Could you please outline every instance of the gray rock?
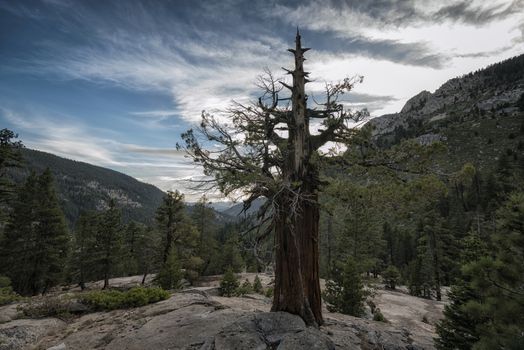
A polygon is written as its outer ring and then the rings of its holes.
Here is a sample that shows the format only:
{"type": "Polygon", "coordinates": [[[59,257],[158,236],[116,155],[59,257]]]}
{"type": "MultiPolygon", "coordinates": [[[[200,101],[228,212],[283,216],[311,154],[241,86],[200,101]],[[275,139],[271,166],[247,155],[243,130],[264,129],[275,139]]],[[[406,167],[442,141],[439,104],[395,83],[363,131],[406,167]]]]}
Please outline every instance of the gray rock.
{"type": "Polygon", "coordinates": [[[66,350],[67,348],[65,343],[61,343],[57,345],[49,348],[46,350],[66,350]]]}
{"type": "Polygon", "coordinates": [[[11,350],[26,349],[29,345],[33,345],[39,341],[44,336],[50,333],[55,332],[65,326],[64,322],[57,319],[49,318],[47,319],[41,319],[37,320],[23,319],[16,320],[6,323],[0,325],[0,350],[11,350]]]}
{"type": "Polygon", "coordinates": [[[72,300],[68,305],[68,311],[73,314],[80,314],[88,312],[91,309],[84,304],[76,300],[72,300]]]}
{"type": "Polygon", "coordinates": [[[19,318],[23,315],[22,314],[18,309],[19,304],[9,304],[11,305],[7,305],[0,308],[0,324],[3,323],[8,322],[19,318]]]}
{"type": "Polygon", "coordinates": [[[240,349],[278,349],[282,350],[301,349],[311,349],[328,350],[335,349],[335,345],[328,336],[324,334],[315,328],[307,327],[300,317],[283,312],[265,312],[248,315],[226,327],[214,337],[214,348],[217,350],[240,349]]]}
{"type": "Polygon", "coordinates": [[[276,350],[291,350],[298,349],[321,350],[334,350],[336,349],[335,345],[332,340],[318,330],[314,328],[308,328],[302,332],[296,333],[292,333],[285,336],[282,340],[278,346],[276,350]]]}
{"type": "Polygon", "coordinates": [[[425,105],[427,101],[432,95],[429,91],[424,90],[418,94],[409,99],[405,104],[400,113],[404,113],[421,110],[425,105]]]}
{"type": "Polygon", "coordinates": [[[208,296],[207,286],[173,294],[169,299],[143,307],[85,314],[70,320],[67,325],[57,320],[17,320],[0,325],[0,349],[23,349],[27,348],[54,349],[59,346],[77,350],[98,349],[116,350],[163,349],[215,350],[236,349],[320,349],[353,350],[434,349],[432,341],[434,334],[430,325],[421,322],[413,323],[412,318],[420,321],[421,317],[406,313],[400,306],[409,305],[412,312],[423,310],[425,314],[439,315],[441,310],[427,301],[397,292],[381,291],[375,301],[379,307],[391,306],[386,318],[391,319],[391,323],[376,322],[337,313],[324,312],[326,323],[318,329],[309,327],[297,316],[282,312],[269,312],[270,306],[266,298],[255,296],[246,298],[238,297],[227,298],[208,296]],[[407,318],[394,318],[399,315],[407,318]]]}

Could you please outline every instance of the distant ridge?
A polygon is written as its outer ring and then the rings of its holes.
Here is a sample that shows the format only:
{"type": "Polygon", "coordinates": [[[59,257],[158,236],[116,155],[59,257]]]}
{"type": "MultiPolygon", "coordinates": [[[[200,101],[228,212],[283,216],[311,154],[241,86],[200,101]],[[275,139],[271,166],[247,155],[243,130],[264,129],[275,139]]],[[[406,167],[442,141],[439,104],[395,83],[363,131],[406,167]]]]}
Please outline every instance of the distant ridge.
{"type": "Polygon", "coordinates": [[[448,80],[434,92],[423,91],[409,99],[400,112],[381,116],[370,120],[367,124],[373,126],[373,135],[379,146],[390,147],[407,139],[415,139],[422,144],[428,144],[439,141],[447,145],[448,149],[447,153],[441,160],[440,166],[449,171],[454,171],[465,163],[470,162],[480,169],[487,169],[495,167],[501,155],[516,157],[522,152],[522,136],[524,132],[524,109],[521,105],[524,100],[524,55],[519,55],[468,74],[448,80]]]}
{"type": "Polygon", "coordinates": [[[16,182],[21,182],[32,171],[41,172],[48,166],[54,175],[59,196],[64,213],[69,224],[73,226],[82,211],[99,210],[105,208],[107,201],[111,198],[115,199],[122,212],[123,218],[125,222],[133,220],[147,224],[154,218],[155,211],[160,204],[165,193],[153,185],[141,182],[132,177],[116,171],[82,162],[64,158],[45,152],[25,148],[21,150],[24,161],[22,168],[15,169],[10,173],[16,182]]]}

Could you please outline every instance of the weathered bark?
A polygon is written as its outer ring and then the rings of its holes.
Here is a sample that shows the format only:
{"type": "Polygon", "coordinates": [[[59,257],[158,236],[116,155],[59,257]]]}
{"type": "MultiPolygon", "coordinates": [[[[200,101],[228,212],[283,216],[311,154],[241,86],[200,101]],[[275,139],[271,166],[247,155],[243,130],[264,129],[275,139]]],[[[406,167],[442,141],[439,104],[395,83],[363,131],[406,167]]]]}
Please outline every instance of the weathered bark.
{"type": "Polygon", "coordinates": [[[303,53],[308,50],[302,48],[299,34],[297,31],[296,48],[291,50],[295,57],[295,69],[289,73],[293,75],[293,87],[287,86],[292,92],[292,119],[288,121],[289,128],[288,157],[282,174],[291,188],[289,192],[276,199],[277,205],[275,224],[276,254],[275,287],[272,311],[287,311],[301,316],[307,324],[316,326],[323,324],[319,278],[319,251],[318,247],[319,227],[319,212],[317,191],[318,183],[317,169],[310,162],[313,149],[309,129],[309,119],[306,114],[307,108],[306,104],[305,85],[307,81],[303,66],[304,59],[303,53]]]}
{"type": "Polygon", "coordinates": [[[317,324],[319,325],[323,324],[321,298],[320,285],[319,281],[320,277],[319,268],[319,209],[315,195],[314,199],[305,203],[301,214],[298,219],[301,221],[302,226],[300,238],[301,240],[301,271],[304,284],[305,295],[309,303],[317,324]]]}
{"type": "Polygon", "coordinates": [[[298,315],[309,325],[316,325],[317,323],[309,301],[306,295],[305,284],[303,277],[301,246],[300,232],[297,232],[294,226],[289,220],[292,220],[286,211],[285,207],[281,207],[277,215],[275,226],[276,255],[274,300],[273,300],[272,311],[284,311],[298,315]]]}

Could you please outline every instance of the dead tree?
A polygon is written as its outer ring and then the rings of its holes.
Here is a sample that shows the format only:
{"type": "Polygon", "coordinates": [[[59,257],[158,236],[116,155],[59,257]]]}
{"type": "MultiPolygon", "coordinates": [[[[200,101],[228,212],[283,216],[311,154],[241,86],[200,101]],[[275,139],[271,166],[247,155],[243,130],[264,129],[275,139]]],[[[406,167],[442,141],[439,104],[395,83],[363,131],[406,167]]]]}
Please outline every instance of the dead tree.
{"type": "Polygon", "coordinates": [[[185,144],[184,148],[195,162],[203,166],[205,174],[211,178],[207,184],[216,187],[226,195],[236,194],[246,197],[244,205],[247,209],[256,198],[264,197],[268,199],[259,211],[260,227],[267,227],[260,237],[275,233],[275,285],[272,311],[285,311],[301,316],[308,325],[318,325],[323,324],[319,278],[319,213],[318,192],[321,184],[319,173],[320,148],[329,142],[345,142],[358,131],[348,126],[348,121],[359,121],[368,114],[364,112],[350,113],[339,101],[339,96],[350,90],[361,78],[348,78],[337,84],[326,84],[324,99],[314,108],[308,108],[305,90],[309,74],[303,70],[304,53],[310,49],[301,47],[301,37],[297,29],[295,48],[289,50],[294,56],[294,69],[285,71],[292,76],[292,85],[280,82],[267,70],[266,75],[259,78],[258,85],[263,91],[263,95],[254,103],[247,105],[236,103],[226,112],[231,124],[218,122],[218,118],[204,112],[200,127],[182,134],[185,144]],[[311,135],[310,122],[315,119],[320,120],[323,129],[317,135],[311,135]],[[290,89],[291,96],[286,98],[278,97],[284,88],[290,89]],[[269,221],[271,225],[262,225],[269,221]]]}

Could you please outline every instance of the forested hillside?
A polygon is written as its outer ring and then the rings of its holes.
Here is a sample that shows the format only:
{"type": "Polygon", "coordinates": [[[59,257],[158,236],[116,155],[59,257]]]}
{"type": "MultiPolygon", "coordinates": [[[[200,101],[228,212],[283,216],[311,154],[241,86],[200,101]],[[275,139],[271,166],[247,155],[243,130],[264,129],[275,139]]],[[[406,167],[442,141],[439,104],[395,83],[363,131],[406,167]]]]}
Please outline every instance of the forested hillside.
{"type": "Polygon", "coordinates": [[[436,344],[441,349],[469,349],[476,343],[488,349],[508,346],[518,348],[517,323],[508,308],[522,309],[522,238],[523,229],[522,190],[524,183],[524,56],[519,56],[476,72],[448,81],[434,93],[423,92],[408,101],[401,112],[373,119],[363,129],[363,138],[349,147],[343,159],[326,163],[323,174],[331,182],[322,197],[321,273],[337,282],[335,286],[353,286],[348,281],[355,280],[354,270],[382,276],[387,286],[393,288],[400,283],[406,285],[411,295],[442,300],[444,286],[451,286],[450,305],[445,310],[446,319],[438,327],[439,339],[436,344]]]}
{"type": "Polygon", "coordinates": [[[113,198],[122,211],[124,222],[135,221],[146,224],[151,223],[156,209],[160,205],[164,192],[152,185],[141,182],[127,175],[105,168],[56,156],[45,152],[24,148],[20,150],[23,160],[20,167],[10,169],[10,175],[20,184],[33,171],[40,173],[48,167],[51,171],[54,177],[58,193],[59,201],[67,220],[71,226],[75,223],[82,212],[107,209],[108,200],[113,198]]]}
{"type": "Polygon", "coordinates": [[[453,171],[467,162],[473,163],[479,169],[494,170],[500,156],[504,153],[511,157],[513,153],[521,153],[524,148],[520,135],[524,127],[521,110],[524,103],[522,96],[524,92],[524,54],[454,79],[449,80],[433,93],[423,91],[409,100],[400,112],[376,118],[368,123],[373,126],[373,135],[379,145],[387,147],[397,144],[402,140],[414,138],[425,145],[440,140],[448,147],[447,152],[439,158],[439,165],[443,171],[453,171]]]}

